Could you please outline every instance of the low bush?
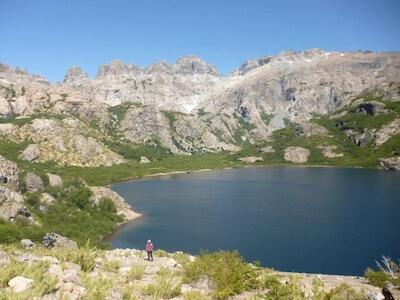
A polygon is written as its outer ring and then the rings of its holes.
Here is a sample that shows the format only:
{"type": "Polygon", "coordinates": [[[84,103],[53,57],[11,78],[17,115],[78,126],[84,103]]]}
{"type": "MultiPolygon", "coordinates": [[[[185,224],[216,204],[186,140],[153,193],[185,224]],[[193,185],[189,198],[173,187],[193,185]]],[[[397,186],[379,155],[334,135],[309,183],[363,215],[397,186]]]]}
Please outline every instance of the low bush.
{"type": "Polygon", "coordinates": [[[258,288],[257,275],[255,269],[243,261],[242,257],[235,251],[220,251],[212,253],[204,252],[198,256],[194,262],[189,263],[184,266],[184,282],[193,282],[205,277],[209,278],[215,286],[213,296],[218,299],[224,299],[250,289],[258,288]]]}
{"type": "Polygon", "coordinates": [[[371,284],[378,287],[383,287],[388,283],[390,278],[389,277],[385,272],[381,271],[376,271],[370,268],[368,268],[365,273],[364,275],[365,277],[368,281],[371,284]]]}
{"type": "Polygon", "coordinates": [[[135,280],[139,280],[144,276],[145,270],[145,266],[143,265],[134,265],[130,270],[127,275],[127,280],[130,281],[135,280]]]}
{"type": "Polygon", "coordinates": [[[163,268],[157,273],[155,283],[148,285],[142,289],[143,294],[151,296],[154,299],[168,299],[173,298],[179,296],[181,283],[179,278],[177,278],[169,269],[163,268]]]}

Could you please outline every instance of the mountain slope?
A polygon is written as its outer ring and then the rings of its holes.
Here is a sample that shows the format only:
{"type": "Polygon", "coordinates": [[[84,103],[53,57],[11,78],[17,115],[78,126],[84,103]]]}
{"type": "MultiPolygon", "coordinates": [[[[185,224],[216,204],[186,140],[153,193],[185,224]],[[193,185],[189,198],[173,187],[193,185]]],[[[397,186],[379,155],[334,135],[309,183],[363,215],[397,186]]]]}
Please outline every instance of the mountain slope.
{"type": "MultiPolygon", "coordinates": [[[[346,52],[329,52],[314,49],[302,52],[284,52],[278,55],[245,62],[237,71],[222,77],[214,67],[195,56],[182,57],[175,65],[162,62],[143,68],[117,61],[100,67],[95,79],[91,79],[77,66],[72,67],[68,72],[63,83],[51,83],[38,76],[33,76],[20,69],[14,69],[4,65],[0,65],[0,111],[3,140],[38,144],[40,154],[37,161],[54,161],[59,164],[81,166],[106,166],[123,163],[128,159],[137,158],[137,153],[192,154],[246,151],[260,145],[273,145],[277,134],[290,133],[291,128],[298,128],[297,134],[311,136],[317,131],[321,133],[329,129],[329,124],[313,121],[316,117],[332,116],[339,112],[349,111],[350,104],[357,98],[370,97],[386,101],[385,106],[396,106],[400,98],[400,53],[346,52]],[[44,124],[44,119],[59,125],[37,128],[37,124],[44,124]],[[29,129],[35,127],[41,137],[36,137],[29,129]]],[[[397,121],[382,116],[397,116],[398,110],[389,108],[380,116],[366,114],[375,120],[382,119],[379,124],[383,131],[391,130],[390,137],[399,134],[397,121]]],[[[390,140],[378,136],[380,128],[374,128],[376,132],[363,135],[377,135],[378,147],[385,147],[390,140]]],[[[327,134],[322,134],[321,143],[314,152],[332,152],[331,148],[325,149],[327,134]]],[[[346,130],[349,140],[359,144],[359,133],[346,130]]],[[[350,113],[346,118],[364,118],[364,111],[350,113]]],[[[389,157],[391,153],[383,151],[381,157],[389,157]]],[[[275,155],[280,155],[280,161],[285,155],[278,151],[275,155]]],[[[293,146],[297,143],[286,142],[285,146],[293,146]]],[[[345,160],[349,153],[342,152],[345,160]]],[[[378,158],[373,162],[378,165],[378,158]]]]}

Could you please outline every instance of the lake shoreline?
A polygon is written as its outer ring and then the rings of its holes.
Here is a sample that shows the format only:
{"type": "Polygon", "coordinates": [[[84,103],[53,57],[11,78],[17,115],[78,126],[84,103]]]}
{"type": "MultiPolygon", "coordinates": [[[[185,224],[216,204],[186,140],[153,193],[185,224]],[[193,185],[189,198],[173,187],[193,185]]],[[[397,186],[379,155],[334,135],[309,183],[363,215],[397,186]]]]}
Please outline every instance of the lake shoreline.
{"type": "Polygon", "coordinates": [[[205,172],[236,169],[253,168],[275,168],[279,167],[298,168],[332,168],[355,169],[363,169],[376,170],[389,171],[375,167],[349,166],[330,165],[312,164],[248,164],[244,165],[229,167],[218,167],[214,168],[194,169],[182,170],[178,171],[162,172],[144,175],[142,176],[135,176],[123,178],[118,179],[107,184],[104,186],[111,188],[112,185],[126,182],[135,181],[173,175],[179,175],[195,173],[201,172],[205,172]]]}

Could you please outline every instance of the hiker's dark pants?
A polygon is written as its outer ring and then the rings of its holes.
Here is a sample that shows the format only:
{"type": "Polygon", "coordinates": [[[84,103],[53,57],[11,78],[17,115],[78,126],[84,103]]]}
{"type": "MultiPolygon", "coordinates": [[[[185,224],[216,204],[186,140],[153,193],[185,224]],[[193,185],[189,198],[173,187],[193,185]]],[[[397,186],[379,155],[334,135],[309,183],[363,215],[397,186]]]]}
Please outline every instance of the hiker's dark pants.
{"type": "Polygon", "coordinates": [[[148,259],[149,261],[153,261],[153,256],[152,251],[147,251],[148,259]]]}

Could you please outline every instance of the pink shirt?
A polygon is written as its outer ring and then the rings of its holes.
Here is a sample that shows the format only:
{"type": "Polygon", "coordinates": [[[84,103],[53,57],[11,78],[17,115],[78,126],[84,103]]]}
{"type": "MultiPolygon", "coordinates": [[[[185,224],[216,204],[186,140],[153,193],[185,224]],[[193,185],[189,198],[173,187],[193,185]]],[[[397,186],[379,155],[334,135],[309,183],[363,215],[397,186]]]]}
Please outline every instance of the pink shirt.
{"type": "Polygon", "coordinates": [[[146,251],[153,251],[153,250],[154,247],[152,243],[147,243],[146,246],[146,251]]]}

